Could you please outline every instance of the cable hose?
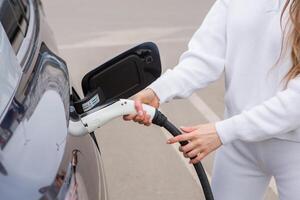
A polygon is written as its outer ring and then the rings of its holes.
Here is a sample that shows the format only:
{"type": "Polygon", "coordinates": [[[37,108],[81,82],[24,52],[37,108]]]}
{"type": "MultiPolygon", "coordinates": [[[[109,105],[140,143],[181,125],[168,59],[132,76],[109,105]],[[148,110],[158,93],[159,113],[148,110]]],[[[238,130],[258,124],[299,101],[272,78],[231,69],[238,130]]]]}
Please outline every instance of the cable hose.
{"type": "MultiPolygon", "coordinates": [[[[193,165],[201,184],[204,194],[206,200],[214,200],[213,194],[211,188],[206,174],[201,162],[199,162],[193,165]]],[[[159,110],[156,110],[155,116],[154,117],[152,121],[152,123],[161,127],[163,127],[170,133],[174,136],[174,137],[182,134],[180,130],[176,127],[169,121],[168,120],[166,116],[162,114],[159,110]]],[[[188,144],[188,141],[184,141],[179,143],[181,144],[179,145],[184,146],[188,144]]]]}

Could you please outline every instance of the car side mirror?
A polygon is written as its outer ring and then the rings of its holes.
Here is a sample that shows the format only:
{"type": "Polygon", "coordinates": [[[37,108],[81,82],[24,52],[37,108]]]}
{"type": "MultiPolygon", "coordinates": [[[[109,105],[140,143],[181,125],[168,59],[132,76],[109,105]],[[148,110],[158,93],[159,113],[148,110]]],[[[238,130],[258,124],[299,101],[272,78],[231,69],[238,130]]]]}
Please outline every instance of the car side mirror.
{"type": "Polygon", "coordinates": [[[82,88],[85,98],[79,101],[74,103],[75,108],[79,114],[89,111],[97,106],[102,105],[117,99],[124,98],[128,98],[135,94],[149,85],[161,75],[161,64],[159,51],[156,45],[150,41],[139,45],[125,52],[87,73],[82,80],[82,88]]]}

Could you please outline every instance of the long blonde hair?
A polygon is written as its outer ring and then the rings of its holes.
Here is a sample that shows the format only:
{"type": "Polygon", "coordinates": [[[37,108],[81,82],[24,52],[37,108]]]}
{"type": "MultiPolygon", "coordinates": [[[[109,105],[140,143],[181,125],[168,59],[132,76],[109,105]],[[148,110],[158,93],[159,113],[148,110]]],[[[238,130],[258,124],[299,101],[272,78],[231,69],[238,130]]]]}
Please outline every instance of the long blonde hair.
{"type": "Polygon", "coordinates": [[[288,37],[286,41],[288,41],[291,46],[291,52],[292,66],[291,68],[285,76],[284,79],[287,83],[292,79],[297,77],[300,73],[300,0],[287,0],[286,4],[285,4],[281,17],[281,21],[285,12],[288,8],[289,13],[289,17],[292,27],[290,27],[290,29],[288,37]]]}

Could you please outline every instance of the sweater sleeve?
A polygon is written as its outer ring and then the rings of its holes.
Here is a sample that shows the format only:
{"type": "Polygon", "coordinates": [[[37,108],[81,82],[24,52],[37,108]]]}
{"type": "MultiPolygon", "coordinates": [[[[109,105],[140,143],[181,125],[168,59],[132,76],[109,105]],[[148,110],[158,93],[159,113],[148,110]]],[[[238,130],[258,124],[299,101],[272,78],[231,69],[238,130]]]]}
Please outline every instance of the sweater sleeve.
{"type": "Polygon", "coordinates": [[[187,51],[181,56],[179,64],[172,70],[168,70],[157,80],[148,87],[153,89],[159,98],[161,103],[171,100],[173,98],[184,98],[189,96],[195,90],[206,86],[219,78],[224,70],[225,61],[226,39],[226,24],[228,0],[217,0],[210,10],[200,28],[196,32],[189,43],[187,51]]]}
{"type": "Polygon", "coordinates": [[[286,89],[277,93],[275,96],[252,108],[230,118],[216,123],[216,128],[219,135],[223,144],[225,144],[237,139],[248,141],[260,141],[269,138],[278,134],[287,133],[296,129],[300,127],[300,80],[300,76],[290,81],[286,89]]]}

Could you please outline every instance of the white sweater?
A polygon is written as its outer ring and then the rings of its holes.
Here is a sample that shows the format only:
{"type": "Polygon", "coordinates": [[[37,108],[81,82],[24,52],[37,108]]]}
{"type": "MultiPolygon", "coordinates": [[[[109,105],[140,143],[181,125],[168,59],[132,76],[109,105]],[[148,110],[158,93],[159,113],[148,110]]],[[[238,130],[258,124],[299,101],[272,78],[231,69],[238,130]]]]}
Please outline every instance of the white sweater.
{"type": "Polygon", "coordinates": [[[247,141],[259,141],[271,138],[278,138],[300,142],[300,78],[291,79],[286,89],[282,80],[291,67],[290,50],[286,52],[279,63],[275,65],[280,55],[282,39],[282,33],[280,25],[280,17],[282,8],[285,1],[279,0],[217,0],[209,12],[203,23],[191,39],[188,50],[181,56],[179,64],[172,70],[168,70],[156,81],[150,86],[157,94],[161,102],[165,102],[175,98],[183,98],[187,97],[196,90],[205,87],[210,83],[218,79],[225,71],[225,85],[226,89],[225,100],[225,120],[216,123],[217,131],[224,145],[236,139],[247,141]]]}

